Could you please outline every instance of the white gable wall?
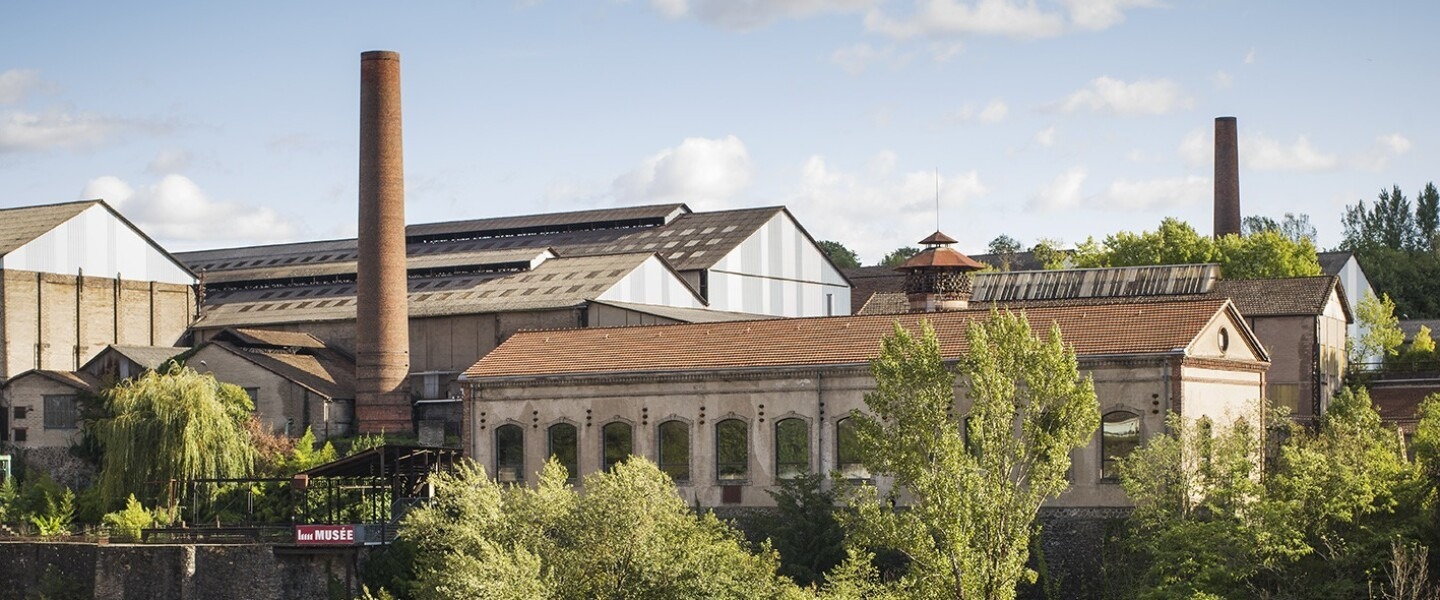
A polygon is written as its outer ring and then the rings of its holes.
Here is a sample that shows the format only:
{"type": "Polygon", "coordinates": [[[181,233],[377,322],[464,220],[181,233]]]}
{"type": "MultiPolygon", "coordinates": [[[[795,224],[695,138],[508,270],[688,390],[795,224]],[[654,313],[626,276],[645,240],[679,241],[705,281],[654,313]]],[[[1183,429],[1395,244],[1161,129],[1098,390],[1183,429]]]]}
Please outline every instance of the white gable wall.
{"type": "Polygon", "coordinates": [[[608,289],[597,299],[602,300],[690,308],[706,308],[703,300],[671,269],[661,262],[658,257],[652,256],[645,261],[608,289]]]}
{"type": "Polygon", "coordinates": [[[96,204],[55,228],[0,258],[0,268],[17,270],[74,275],[82,271],[87,276],[102,277],[190,285],[195,283],[195,279],[137,231],[100,204],[96,204]]]}
{"type": "Polygon", "coordinates": [[[841,274],[824,257],[821,251],[785,212],[780,212],[712,267],[708,276],[708,293],[711,309],[792,317],[842,315],[851,314],[849,285],[841,274]]]}

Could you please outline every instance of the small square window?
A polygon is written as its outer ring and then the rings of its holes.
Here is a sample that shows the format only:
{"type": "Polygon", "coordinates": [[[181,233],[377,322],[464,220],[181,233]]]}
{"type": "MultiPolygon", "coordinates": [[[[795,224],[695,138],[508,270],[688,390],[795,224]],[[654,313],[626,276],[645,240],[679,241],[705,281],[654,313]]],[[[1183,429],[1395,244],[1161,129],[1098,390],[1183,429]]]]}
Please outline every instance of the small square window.
{"type": "Polygon", "coordinates": [[[15,428],[13,438],[15,442],[27,442],[27,428],[15,428]]]}

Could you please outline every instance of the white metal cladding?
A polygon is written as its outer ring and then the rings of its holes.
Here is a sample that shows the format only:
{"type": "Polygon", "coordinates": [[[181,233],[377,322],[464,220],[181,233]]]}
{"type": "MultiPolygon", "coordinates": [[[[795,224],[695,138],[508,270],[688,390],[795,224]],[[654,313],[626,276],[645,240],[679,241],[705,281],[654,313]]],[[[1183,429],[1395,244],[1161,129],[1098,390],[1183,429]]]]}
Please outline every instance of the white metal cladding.
{"type": "Polygon", "coordinates": [[[849,285],[839,271],[825,259],[823,253],[785,212],[779,212],[747,239],[711,267],[708,277],[708,295],[711,309],[794,317],[850,314],[849,285]]]}
{"type": "Polygon", "coordinates": [[[603,293],[598,299],[611,301],[690,308],[705,308],[704,302],[675,272],[663,264],[658,257],[651,256],[603,293]]]}
{"type": "Polygon", "coordinates": [[[4,256],[0,268],[72,275],[82,272],[88,276],[113,278],[118,276],[124,279],[189,285],[195,283],[195,278],[179,266],[162,250],[100,204],[96,204],[4,256]]]}

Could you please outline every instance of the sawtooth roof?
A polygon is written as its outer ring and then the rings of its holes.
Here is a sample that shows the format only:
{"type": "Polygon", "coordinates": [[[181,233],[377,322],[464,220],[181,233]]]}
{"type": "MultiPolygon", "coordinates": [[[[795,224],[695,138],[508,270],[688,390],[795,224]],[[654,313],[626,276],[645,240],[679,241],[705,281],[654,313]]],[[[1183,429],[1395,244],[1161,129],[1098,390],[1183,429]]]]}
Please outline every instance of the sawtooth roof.
{"type": "MultiPolygon", "coordinates": [[[[467,369],[466,379],[591,374],[660,372],[864,364],[879,353],[881,338],[891,333],[894,322],[915,331],[921,318],[933,324],[947,360],[966,354],[965,328],[970,321],[990,319],[990,309],[971,310],[923,314],[826,317],[740,322],[519,332],[467,369]]],[[[1053,321],[1060,327],[1064,339],[1080,356],[1169,354],[1186,348],[1217,314],[1231,306],[1224,298],[1149,303],[1028,308],[1025,312],[1034,330],[1045,332],[1053,321]]]]}
{"type": "MultiPolygon", "coordinates": [[[[473,273],[408,279],[409,315],[413,317],[555,309],[574,307],[597,298],[653,255],[649,252],[548,259],[531,271],[473,273]]],[[[355,319],[355,283],[343,282],[334,284],[221,290],[207,295],[205,313],[194,326],[202,328],[347,320],[355,319]]]]}

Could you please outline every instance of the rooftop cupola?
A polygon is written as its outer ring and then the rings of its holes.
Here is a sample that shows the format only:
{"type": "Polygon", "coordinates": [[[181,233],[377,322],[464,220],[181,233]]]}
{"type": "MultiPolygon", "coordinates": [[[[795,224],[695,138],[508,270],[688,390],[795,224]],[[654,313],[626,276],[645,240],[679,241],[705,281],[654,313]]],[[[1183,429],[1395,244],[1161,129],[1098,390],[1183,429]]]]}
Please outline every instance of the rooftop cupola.
{"type": "Polygon", "coordinates": [[[949,246],[957,241],[941,232],[937,231],[919,242],[925,248],[895,269],[906,273],[905,288],[911,312],[934,312],[966,309],[971,295],[971,279],[969,272],[984,269],[984,266],[949,246]]]}

